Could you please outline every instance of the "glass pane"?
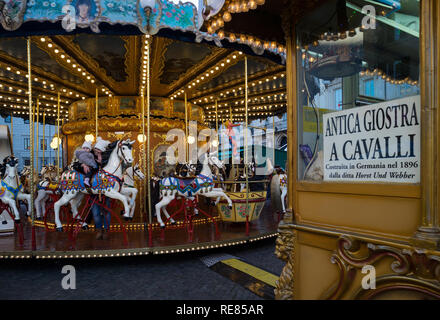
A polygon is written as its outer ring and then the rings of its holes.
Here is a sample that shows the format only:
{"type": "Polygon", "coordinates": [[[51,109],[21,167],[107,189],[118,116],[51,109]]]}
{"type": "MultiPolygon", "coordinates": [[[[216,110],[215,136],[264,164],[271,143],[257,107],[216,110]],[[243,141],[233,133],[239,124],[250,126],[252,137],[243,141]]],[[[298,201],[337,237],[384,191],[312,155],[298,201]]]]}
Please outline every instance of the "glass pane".
{"type": "Polygon", "coordinates": [[[297,25],[298,126],[298,180],[410,182],[418,184],[420,155],[419,50],[419,0],[393,1],[394,7],[386,1],[364,1],[358,0],[346,1],[330,0],[302,19],[297,25]],[[394,174],[390,174],[391,169],[397,169],[394,174]]]}

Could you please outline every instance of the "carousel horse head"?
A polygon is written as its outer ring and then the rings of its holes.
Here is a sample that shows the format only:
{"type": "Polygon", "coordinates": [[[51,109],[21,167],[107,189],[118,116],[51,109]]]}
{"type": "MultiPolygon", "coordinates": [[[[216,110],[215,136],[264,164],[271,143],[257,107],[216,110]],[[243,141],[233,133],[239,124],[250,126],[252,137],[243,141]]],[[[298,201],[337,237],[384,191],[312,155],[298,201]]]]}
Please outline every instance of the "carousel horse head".
{"type": "Polygon", "coordinates": [[[132,141],[129,139],[125,140],[123,140],[118,142],[118,157],[127,165],[131,165],[133,162],[132,147],[135,141],[132,141]]]}
{"type": "Polygon", "coordinates": [[[207,160],[209,165],[214,166],[220,169],[225,169],[225,167],[224,163],[220,160],[218,158],[216,154],[217,153],[208,153],[208,155],[206,158],[207,160]]]}
{"type": "Polygon", "coordinates": [[[139,178],[140,180],[144,180],[145,178],[145,177],[144,173],[140,170],[139,165],[140,164],[135,164],[137,165],[133,166],[133,177],[135,176],[139,178]]]}
{"type": "Polygon", "coordinates": [[[16,157],[12,155],[7,157],[3,160],[2,172],[4,170],[2,173],[2,176],[6,175],[7,176],[15,176],[17,172],[17,168],[16,167],[18,163],[18,158],[16,158],[16,157]]]}

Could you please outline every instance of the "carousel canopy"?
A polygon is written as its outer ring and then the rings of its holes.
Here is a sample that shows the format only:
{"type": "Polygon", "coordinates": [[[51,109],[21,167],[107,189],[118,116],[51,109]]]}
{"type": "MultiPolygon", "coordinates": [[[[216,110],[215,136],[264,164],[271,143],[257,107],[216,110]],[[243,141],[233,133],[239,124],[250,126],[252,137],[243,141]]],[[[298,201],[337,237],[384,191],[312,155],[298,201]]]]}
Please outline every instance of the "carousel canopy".
{"type": "Polygon", "coordinates": [[[218,108],[218,122],[231,118],[235,121],[244,120],[244,111],[245,56],[248,60],[249,102],[249,119],[262,118],[284,112],[286,106],[285,53],[284,34],[280,17],[286,4],[299,10],[299,1],[289,2],[278,0],[255,0],[245,1],[217,0],[180,2],[172,0],[139,1],[81,0],[66,1],[56,0],[49,1],[31,0],[25,1],[0,2],[1,9],[0,22],[3,28],[0,40],[0,112],[2,116],[14,115],[28,119],[27,37],[30,37],[32,98],[39,101],[40,114],[45,115],[47,123],[54,123],[57,118],[57,100],[60,93],[61,118],[69,122],[69,108],[74,102],[94,98],[97,91],[99,96],[115,97],[140,96],[145,90],[147,81],[146,60],[150,57],[150,96],[182,101],[185,95],[190,103],[200,106],[204,112],[206,124],[214,124],[218,108]],[[74,27],[70,27],[70,17],[75,21],[74,27]]]}

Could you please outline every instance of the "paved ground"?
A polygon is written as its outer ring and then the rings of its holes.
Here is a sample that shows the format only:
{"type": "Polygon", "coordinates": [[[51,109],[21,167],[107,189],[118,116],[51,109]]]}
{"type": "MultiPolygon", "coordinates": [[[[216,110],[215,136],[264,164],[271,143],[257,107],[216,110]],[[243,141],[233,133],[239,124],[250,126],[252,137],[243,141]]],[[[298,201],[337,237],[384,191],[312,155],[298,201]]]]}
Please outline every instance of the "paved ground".
{"type": "Polygon", "coordinates": [[[142,257],[71,260],[3,260],[0,265],[0,299],[114,299],[118,300],[131,299],[161,299],[218,300],[225,299],[258,300],[262,298],[211,270],[202,263],[200,258],[207,255],[224,253],[236,256],[249,263],[266,270],[276,275],[280,274],[284,264],[274,256],[275,238],[238,247],[224,248],[220,250],[216,250],[168,255],[153,255],[142,257]],[[64,290],[61,286],[61,281],[64,276],[61,272],[62,267],[67,264],[73,265],[76,270],[76,290],[64,290]]]}

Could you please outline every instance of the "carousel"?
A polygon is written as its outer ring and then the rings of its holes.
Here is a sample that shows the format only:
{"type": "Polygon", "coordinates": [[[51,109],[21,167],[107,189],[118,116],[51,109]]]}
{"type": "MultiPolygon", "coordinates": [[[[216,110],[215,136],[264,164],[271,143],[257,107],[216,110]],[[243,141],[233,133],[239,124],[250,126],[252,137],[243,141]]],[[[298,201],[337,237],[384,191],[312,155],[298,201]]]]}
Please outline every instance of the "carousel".
{"type": "Polygon", "coordinates": [[[12,118],[11,124],[0,126],[0,258],[74,258],[126,256],[173,253],[244,244],[277,235],[277,228],[285,209],[287,189],[286,163],[275,157],[275,119],[286,113],[285,47],[276,41],[227,31],[222,26],[241,10],[257,10],[265,5],[264,1],[167,1],[56,0],[48,1],[0,1],[2,33],[0,40],[0,116],[12,118]],[[29,124],[29,165],[19,172],[14,148],[21,137],[14,135],[14,121],[23,117],[29,124]],[[43,165],[46,147],[41,145],[40,139],[52,141],[50,147],[57,152],[56,162],[43,165]],[[41,125],[56,125],[56,134],[50,137],[40,130],[41,125]],[[267,124],[258,127],[255,122],[267,124]]]}

